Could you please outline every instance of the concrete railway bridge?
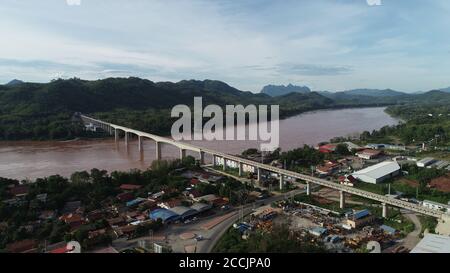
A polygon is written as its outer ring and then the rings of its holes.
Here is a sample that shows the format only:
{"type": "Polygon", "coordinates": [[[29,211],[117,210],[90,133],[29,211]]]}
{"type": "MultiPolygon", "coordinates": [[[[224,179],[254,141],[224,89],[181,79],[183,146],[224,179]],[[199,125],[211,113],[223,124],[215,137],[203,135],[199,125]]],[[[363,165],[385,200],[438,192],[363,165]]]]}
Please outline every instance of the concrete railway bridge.
{"type": "Polygon", "coordinates": [[[427,208],[416,204],[382,195],[343,185],[322,179],[279,168],[265,164],[253,161],[236,156],[186,143],[144,132],[96,119],[80,114],[80,117],[85,124],[92,124],[115,136],[115,142],[119,141],[119,135],[120,131],[124,132],[126,145],[128,145],[131,135],[136,135],[138,138],[138,147],[140,152],[143,152],[143,140],[148,138],[156,142],[156,159],[161,160],[161,144],[170,144],[180,149],[180,160],[186,156],[186,151],[198,153],[201,164],[205,164],[205,154],[209,155],[213,157],[213,165],[216,165],[216,159],[220,157],[223,161],[223,169],[226,170],[228,163],[233,161],[238,167],[239,171],[239,175],[243,175],[243,165],[253,167],[257,176],[257,181],[261,180],[261,171],[271,172],[277,174],[279,178],[279,188],[283,189],[286,177],[294,178],[306,183],[306,194],[310,196],[310,185],[313,184],[322,186],[336,190],[340,192],[340,208],[344,208],[345,204],[345,195],[350,194],[377,201],[382,204],[382,216],[387,217],[387,205],[392,206],[441,219],[444,214],[444,212],[427,208]]]}

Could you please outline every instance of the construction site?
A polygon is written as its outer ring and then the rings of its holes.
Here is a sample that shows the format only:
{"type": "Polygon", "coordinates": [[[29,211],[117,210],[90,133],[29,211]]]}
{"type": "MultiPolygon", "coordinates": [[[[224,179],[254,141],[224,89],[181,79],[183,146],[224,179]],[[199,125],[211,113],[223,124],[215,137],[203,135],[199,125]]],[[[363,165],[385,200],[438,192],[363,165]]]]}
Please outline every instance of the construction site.
{"type": "Polygon", "coordinates": [[[264,233],[271,232],[274,225],[285,224],[289,225],[290,230],[298,232],[302,236],[310,238],[311,242],[323,245],[328,251],[336,253],[370,252],[390,249],[390,252],[405,252],[409,250],[396,246],[401,238],[401,233],[389,226],[383,225],[381,219],[376,218],[368,209],[358,210],[351,210],[341,213],[309,204],[293,200],[283,200],[256,209],[243,222],[235,224],[234,228],[238,230],[242,234],[242,238],[245,239],[252,235],[253,232],[260,232],[264,233]],[[367,246],[370,241],[372,245],[378,243],[380,247],[377,250],[367,246]]]}

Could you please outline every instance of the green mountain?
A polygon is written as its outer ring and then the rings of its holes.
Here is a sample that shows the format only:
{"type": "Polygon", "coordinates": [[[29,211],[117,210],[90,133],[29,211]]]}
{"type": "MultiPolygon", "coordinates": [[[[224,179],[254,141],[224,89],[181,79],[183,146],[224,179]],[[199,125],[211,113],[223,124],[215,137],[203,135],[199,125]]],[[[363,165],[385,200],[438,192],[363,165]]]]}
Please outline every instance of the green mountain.
{"type": "Polygon", "coordinates": [[[76,111],[98,116],[106,119],[156,133],[169,133],[172,122],[169,111],[173,106],[180,104],[193,105],[193,96],[201,96],[204,104],[216,104],[223,106],[230,104],[280,104],[281,117],[318,108],[326,108],[331,106],[333,101],[318,94],[304,94],[287,99],[283,97],[273,98],[264,94],[254,94],[250,92],[244,92],[230,86],[223,82],[210,80],[199,81],[195,80],[186,80],[175,83],[169,82],[162,82],[156,83],[149,80],[137,78],[109,78],[104,80],[88,81],[79,79],[55,80],[49,83],[25,83],[17,85],[0,85],[0,139],[49,139],[70,138],[82,134],[82,128],[70,122],[72,114],[76,111]]]}

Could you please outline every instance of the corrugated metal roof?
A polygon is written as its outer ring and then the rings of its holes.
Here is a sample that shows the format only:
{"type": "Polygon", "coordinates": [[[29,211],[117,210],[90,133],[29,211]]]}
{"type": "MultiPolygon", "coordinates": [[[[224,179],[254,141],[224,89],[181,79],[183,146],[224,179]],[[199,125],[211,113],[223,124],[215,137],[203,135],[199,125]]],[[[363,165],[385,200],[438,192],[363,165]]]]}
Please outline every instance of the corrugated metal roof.
{"type": "Polygon", "coordinates": [[[397,171],[401,169],[398,163],[391,161],[385,161],[369,167],[358,171],[353,173],[352,175],[357,178],[358,178],[359,175],[362,175],[370,177],[376,179],[380,178],[389,174],[397,171]]]}
{"type": "Polygon", "coordinates": [[[450,253],[450,237],[448,236],[439,235],[433,234],[425,234],[424,238],[412,249],[410,253],[450,253]]]}

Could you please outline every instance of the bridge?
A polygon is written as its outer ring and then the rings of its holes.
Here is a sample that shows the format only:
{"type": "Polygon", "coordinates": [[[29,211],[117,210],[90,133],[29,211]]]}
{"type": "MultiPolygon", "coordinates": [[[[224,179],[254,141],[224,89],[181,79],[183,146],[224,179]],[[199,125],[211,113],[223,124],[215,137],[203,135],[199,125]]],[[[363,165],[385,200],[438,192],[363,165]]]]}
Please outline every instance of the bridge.
{"type": "Polygon", "coordinates": [[[161,144],[170,144],[180,149],[180,159],[184,159],[187,150],[198,153],[201,164],[205,164],[205,154],[212,156],[213,165],[216,166],[219,158],[223,161],[223,170],[225,171],[229,162],[235,162],[238,167],[239,175],[243,175],[243,171],[244,165],[252,167],[255,171],[257,175],[257,180],[260,181],[262,171],[276,173],[279,178],[279,188],[283,189],[286,177],[297,179],[306,182],[306,194],[310,195],[310,184],[318,185],[336,190],[340,192],[340,207],[342,210],[345,206],[345,195],[349,194],[358,196],[376,201],[382,203],[382,216],[386,218],[388,205],[405,209],[418,213],[438,218],[442,218],[444,212],[427,208],[420,205],[378,194],[347,186],[322,179],[279,168],[239,157],[210,149],[200,147],[187,143],[182,142],[129,128],[96,119],[80,114],[80,118],[86,123],[94,125],[114,136],[116,143],[119,139],[120,130],[124,132],[126,145],[128,145],[131,134],[138,136],[138,147],[139,151],[143,152],[143,142],[144,138],[154,140],[156,144],[156,159],[161,160],[161,144]]]}

